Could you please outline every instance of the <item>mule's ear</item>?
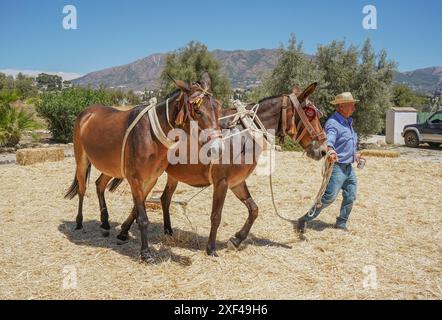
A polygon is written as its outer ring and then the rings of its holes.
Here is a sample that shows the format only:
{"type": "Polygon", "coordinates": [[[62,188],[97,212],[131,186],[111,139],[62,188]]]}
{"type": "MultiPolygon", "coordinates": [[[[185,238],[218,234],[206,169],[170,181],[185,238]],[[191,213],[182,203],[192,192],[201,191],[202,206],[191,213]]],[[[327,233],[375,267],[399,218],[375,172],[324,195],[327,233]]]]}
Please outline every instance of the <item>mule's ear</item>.
{"type": "Polygon", "coordinates": [[[188,85],[185,81],[179,80],[174,80],[175,83],[178,88],[186,92],[189,92],[190,90],[190,88],[189,83],[188,85]]]}
{"type": "Polygon", "coordinates": [[[314,92],[316,88],[318,83],[317,82],[313,82],[315,83],[310,84],[298,97],[300,101],[304,101],[308,97],[314,92]]]}
{"type": "Polygon", "coordinates": [[[202,76],[201,82],[205,90],[211,91],[211,79],[209,74],[206,70],[202,76]]]}

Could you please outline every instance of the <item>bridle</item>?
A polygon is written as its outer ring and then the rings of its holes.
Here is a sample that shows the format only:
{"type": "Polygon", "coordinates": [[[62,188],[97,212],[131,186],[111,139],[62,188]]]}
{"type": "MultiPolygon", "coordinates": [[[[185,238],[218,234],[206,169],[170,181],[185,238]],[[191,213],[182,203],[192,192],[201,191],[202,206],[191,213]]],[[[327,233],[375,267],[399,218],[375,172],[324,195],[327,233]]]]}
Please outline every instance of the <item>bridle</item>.
{"type": "MultiPolygon", "coordinates": [[[[198,83],[193,83],[192,85],[197,87],[197,91],[190,95],[190,96],[181,91],[180,95],[177,99],[178,103],[182,103],[178,108],[178,112],[175,119],[175,126],[173,126],[170,120],[169,115],[169,99],[166,100],[166,118],[169,125],[171,129],[175,129],[178,127],[182,127],[185,121],[189,119],[198,123],[195,119],[195,112],[199,109],[203,102],[205,97],[210,97],[208,98],[212,100],[213,94],[205,88],[204,88],[198,83]]],[[[211,139],[222,137],[221,132],[217,132],[216,133],[214,129],[214,133],[210,135],[211,139]]],[[[203,132],[203,129],[198,125],[198,130],[203,132]]],[[[214,103],[217,103],[216,99],[214,103]]]]}
{"type": "Polygon", "coordinates": [[[283,96],[283,101],[281,113],[281,129],[278,135],[282,140],[289,134],[293,135],[295,142],[300,142],[307,132],[308,132],[312,140],[309,144],[316,143],[321,144],[327,139],[324,131],[317,132],[311,123],[311,120],[307,117],[306,112],[306,108],[313,109],[317,116],[320,112],[320,111],[306,99],[301,105],[296,95],[293,92],[292,94],[283,96]],[[287,110],[290,104],[293,109],[292,116],[289,122],[289,126],[287,129],[287,110]],[[296,124],[296,115],[298,115],[299,119],[297,126],[296,124]],[[300,132],[301,126],[304,125],[304,129],[300,132]]]}

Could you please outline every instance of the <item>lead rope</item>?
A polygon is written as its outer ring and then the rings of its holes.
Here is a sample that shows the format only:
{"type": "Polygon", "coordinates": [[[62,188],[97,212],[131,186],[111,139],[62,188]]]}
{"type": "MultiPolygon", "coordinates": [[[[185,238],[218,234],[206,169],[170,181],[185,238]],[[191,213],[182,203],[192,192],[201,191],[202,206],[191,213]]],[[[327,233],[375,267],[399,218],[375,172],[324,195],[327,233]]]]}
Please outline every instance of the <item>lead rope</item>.
{"type": "Polygon", "coordinates": [[[309,211],[308,214],[309,217],[313,217],[316,211],[316,209],[318,209],[322,207],[322,197],[324,194],[330,179],[333,170],[334,164],[328,161],[328,160],[332,155],[337,153],[332,149],[327,152],[324,162],[322,170],[322,174],[323,178],[321,186],[315,198],[313,206],[314,210],[309,211]]]}
{"type": "MultiPolygon", "coordinates": [[[[321,199],[325,192],[327,186],[329,182],[333,169],[333,163],[328,162],[328,158],[333,154],[335,154],[335,150],[329,150],[326,155],[324,161],[322,172],[322,177],[323,177],[322,181],[321,186],[315,198],[313,205],[315,209],[311,214],[310,210],[308,214],[311,218],[315,213],[317,209],[322,207],[322,203],[321,199]]],[[[273,188],[272,177],[272,151],[275,149],[271,148],[270,151],[270,167],[269,182],[271,194],[272,203],[274,208],[275,214],[281,219],[292,223],[296,221],[284,217],[280,214],[277,208],[275,201],[273,188]]]]}

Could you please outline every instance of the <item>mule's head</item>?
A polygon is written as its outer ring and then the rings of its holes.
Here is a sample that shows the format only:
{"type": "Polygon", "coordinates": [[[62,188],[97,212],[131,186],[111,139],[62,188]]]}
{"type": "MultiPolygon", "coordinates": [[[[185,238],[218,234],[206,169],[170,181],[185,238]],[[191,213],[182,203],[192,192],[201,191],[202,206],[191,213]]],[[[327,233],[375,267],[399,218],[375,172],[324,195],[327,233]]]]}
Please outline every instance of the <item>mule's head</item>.
{"type": "Polygon", "coordinates": [[[309,96],[314,92],[317,86],[316,82],[309,85],[302,93],[296,85],[293,89],[293,94],[296,95],[299,102],[299,106],[297,110],[293,109],[296,128],[293,128],[288,134],[293,140],[298,141],[305,151],[307,156],[315,160],[319,160],[327,154],[327,144],[326,135],[321,125],[320,121],[321,113],[317,107],[309,100],[309,96]]]}
{"type": "Polygon", "coordinates": [[[181,89],[182,93],[180,101],[180,107],[175,120],[175,125],[182,127],[189,135],[190,133],[192,120],[198,127],[200,131],[204,131],[204,136],[206,136],[210,144],[210,150],[213,155],[221,155],[224,147],[221,132],[218,121],[218,118],[221,107],[219,101],[214,98],[212,94],[211,81],[209,74],[206,71],[199,82],[189,84],[180,80],[174,80],[177,86],[181,89]]]}

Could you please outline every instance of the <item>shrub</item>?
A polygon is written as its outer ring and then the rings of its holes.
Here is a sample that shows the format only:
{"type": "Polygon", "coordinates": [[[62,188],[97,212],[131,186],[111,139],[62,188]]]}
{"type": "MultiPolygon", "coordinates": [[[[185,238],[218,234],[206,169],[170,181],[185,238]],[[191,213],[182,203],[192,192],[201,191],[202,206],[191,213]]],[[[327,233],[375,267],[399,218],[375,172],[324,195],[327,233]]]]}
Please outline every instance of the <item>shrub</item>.
{"type": "Polygon", "coordinates": [[[90,88],[74,87],[58,92],[48,92],[42,95],[42,99],[37,105],[37,111],[40,116],[47,120],[49,130],[50,130],[55,141],[64,143],[72,141],[73,128],[77,115],[83,110],[90,105],[95,104],[111,105],[112,103],[109,93],[103,88],[97,90],[90,88]]]}
{"type": "Polygon", "coordinates": [[[0,107],[0,145],[13,146],[18,144],[22,135],[23,131],[28,130],[35,129],[37,125],[36,121],[34,119],[34,115],[23,110],[14,108],[7,104],[3,103],[0,107]]]}
{"type": "Polygon", "coordinates": [[[280,146],[283,151],[303,151],[303,149],[300,144],[295,142],[291,139],[288,137],[287,136],[284,140],[284,143],[281,143],[277,138],[276,144],[280,146]]]}

